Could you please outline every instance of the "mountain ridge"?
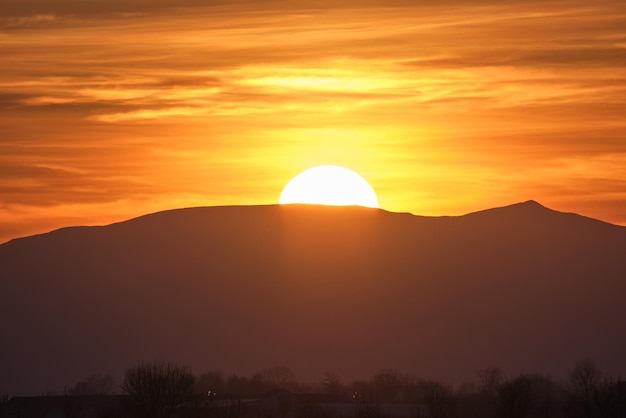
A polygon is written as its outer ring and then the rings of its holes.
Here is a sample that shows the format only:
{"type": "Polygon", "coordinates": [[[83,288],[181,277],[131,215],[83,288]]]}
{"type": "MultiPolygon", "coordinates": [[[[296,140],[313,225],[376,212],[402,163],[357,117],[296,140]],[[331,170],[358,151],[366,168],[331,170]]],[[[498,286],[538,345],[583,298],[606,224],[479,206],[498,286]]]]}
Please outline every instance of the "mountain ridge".
{"type": "Polygon", "coordinates": [[[531,201],[455,217],[425,217],[375,209],[297,205],[227,206],[172,209],[104,226],[66,228],[0,244],[1,292],[0,299],[0,327],[9,338],[3,342],[4,355],[0,362],[0,393],[39,393],[44,379],[54,387],[69,385],[95,371],[119,374],[136,361],[159,358],[183,362],[199,372],[218,368],[226,372],[249,373],[278,364],[286,364],[307,380],[320,379],[324,371],[333,371],[350,380],[389,367],[454,382],[472,378],[476,369],[494,364],[509,372],[546,372],[560,377],[579,359],[590,355],[614,373],[625,373],[626,317],[620,296],[626,291],[626,228],[576,215],[557,212],[531,201]]]}
{"type": "MultiPolygon", "coordinates": [[[[466,217],[479,216],[489,213],[501,212],[502,213],[520,209],[525,211],[532,210],[539,211],[535,213],[553,213],[570,215],[621,228],[626,228],[626,226],[619,225],[598,219],[571,212],[564,212],[555,210],[545,206],[533,199],[529,200],[492,208],[475,211],[460,215],[443,215],[431,216],[415,214],[408,212],[398,212],[390,211],[380,208],[374,208],[355,206],[333,206],[319,205],[297,204],[285,205],[293,207],[328,208],[332,209],[336,208],[340,210],[345,209],[355,209],[369,211],[379,211],[404,216],[409,216],[417,218],[434,219],[454,219],[466,217]]],[[[103,225],[91,225],[87,226],[79,225],[62,227],[49,231],[31,235],[13,238],[10,240],[0,244],[0,246],[7,244],[12,241],[17,240],[54,233],[61,231],[80,229],[101,228],[116,225],[147,218],[188,211],[236,208],[248,208],[263,207],[267,208],[285,206],[278,204],[264,204],[260,205],[233,205],[201,206],[167,209],[150,213],[103,225]]]]}

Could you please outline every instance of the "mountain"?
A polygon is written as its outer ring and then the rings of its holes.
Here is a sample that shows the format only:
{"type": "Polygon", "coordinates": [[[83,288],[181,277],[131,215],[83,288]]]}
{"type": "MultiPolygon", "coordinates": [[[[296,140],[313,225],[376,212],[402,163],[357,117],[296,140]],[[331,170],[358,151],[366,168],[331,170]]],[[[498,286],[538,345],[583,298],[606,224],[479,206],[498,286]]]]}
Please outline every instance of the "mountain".
{"type": "Polygon", "coordinates": [[[582,357],[591,357],[605,370],[626,376],[626,228],[577,215],[557,212],[531,201],[456,217],[424,217],[367,208],[287,205],[188,208],[161,212],[102,227],[71,227],[0,244],[0,327],[1,331],[0,394],[18,395],[61,389],[95,372],[109,372],[120,378],[124,369],[141,360],[162,359],[188,364],[195,372],[214,370],[247,374],[276,365],[291,366],[300,380],[320,381],[325,371],[334,371],[346,380],[371,376],[377,370],[389,367],[451,382],[474,378],[476,369],[496,365],[511,375],[523,372],[544,372],[560,378],[582,357]]]}

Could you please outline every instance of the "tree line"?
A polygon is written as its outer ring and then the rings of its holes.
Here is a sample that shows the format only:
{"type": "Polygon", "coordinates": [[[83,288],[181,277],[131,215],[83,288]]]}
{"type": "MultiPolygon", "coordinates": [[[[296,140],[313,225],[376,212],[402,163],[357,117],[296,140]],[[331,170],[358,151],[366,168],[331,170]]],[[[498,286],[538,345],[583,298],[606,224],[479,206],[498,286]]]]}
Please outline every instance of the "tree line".
{"type": "Polygon", "coordinates": [[[126,395],[128,409],[134,417],[170,418],[175,416],[180,405],[191,403],[200,399],[209,400],[227,396],[232,398],[263,394],[280,388],[295,393],[315,393],[340,402],[351,402],[359,406],[360,416],[377,416],[375,406],[385,403],[405,403],[426,405],[430,418],[460,418],[464,417],[499,418],[547,418],[558,417],[581,418],[605,418],[624,417],[624,384],[617,379],[602,372],[592,360],[586,359],[578,361],[570,371],[566,380],[558,382],[543,374],[524,374],[508,379],[498,367],[487,367],[477,371],[475,381],[464,383],[455,387],[440,381],[424,379],[393,369],[380,370],[368,379],[346,383],[335,373],[325,373],[323,380],[315,384],[300,383],[291,369],[284,366],[275,366],[249,376],[227,375],[219,371],[211,371],[195,376],[188,367],[170,362],[144,362],[128,368],[119,387],[110,375],[95,374],[77,383],[68,391],[68,395],[88,395],[122,393],[126,395]]]}

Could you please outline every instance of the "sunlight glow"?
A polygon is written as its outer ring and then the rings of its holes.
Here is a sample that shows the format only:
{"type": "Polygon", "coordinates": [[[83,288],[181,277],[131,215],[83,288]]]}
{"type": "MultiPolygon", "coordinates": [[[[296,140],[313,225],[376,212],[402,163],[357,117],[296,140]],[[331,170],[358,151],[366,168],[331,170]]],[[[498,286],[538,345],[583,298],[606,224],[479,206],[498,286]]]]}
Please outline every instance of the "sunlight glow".
{"type": "Polygon", "coordinates": [[[325,165],[311,168],[294,177],[284,188],[279,199],[280,204],[302,203],[307,204],[317,204],[341,206],[360,206],[378,208],[378,198],[373,189],[365,179],[355,172],[346,168],[338,166],[325,165]]]}

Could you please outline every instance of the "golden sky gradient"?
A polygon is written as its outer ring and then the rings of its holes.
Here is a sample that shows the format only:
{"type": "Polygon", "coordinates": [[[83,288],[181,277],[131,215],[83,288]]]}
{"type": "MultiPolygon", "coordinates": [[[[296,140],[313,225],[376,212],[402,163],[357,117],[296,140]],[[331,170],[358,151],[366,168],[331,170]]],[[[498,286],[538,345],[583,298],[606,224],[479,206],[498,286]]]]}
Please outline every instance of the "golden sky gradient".
{"type": "Polygon", "coordinates": [[[575,212],[619,224],[626,224],[626,4],[623,0],[510,2],[492,1],[220,1],[4,0],[0,16],[0,241],[66,226],[104,224],[160,210],[191,206],[277,203],[282,188],[294,175],[314,165],[333,164],[349,167],[364,176],[376,190],[382,209],[426,215],[455,215],[531,199],[557,210],[575,212]]]}

